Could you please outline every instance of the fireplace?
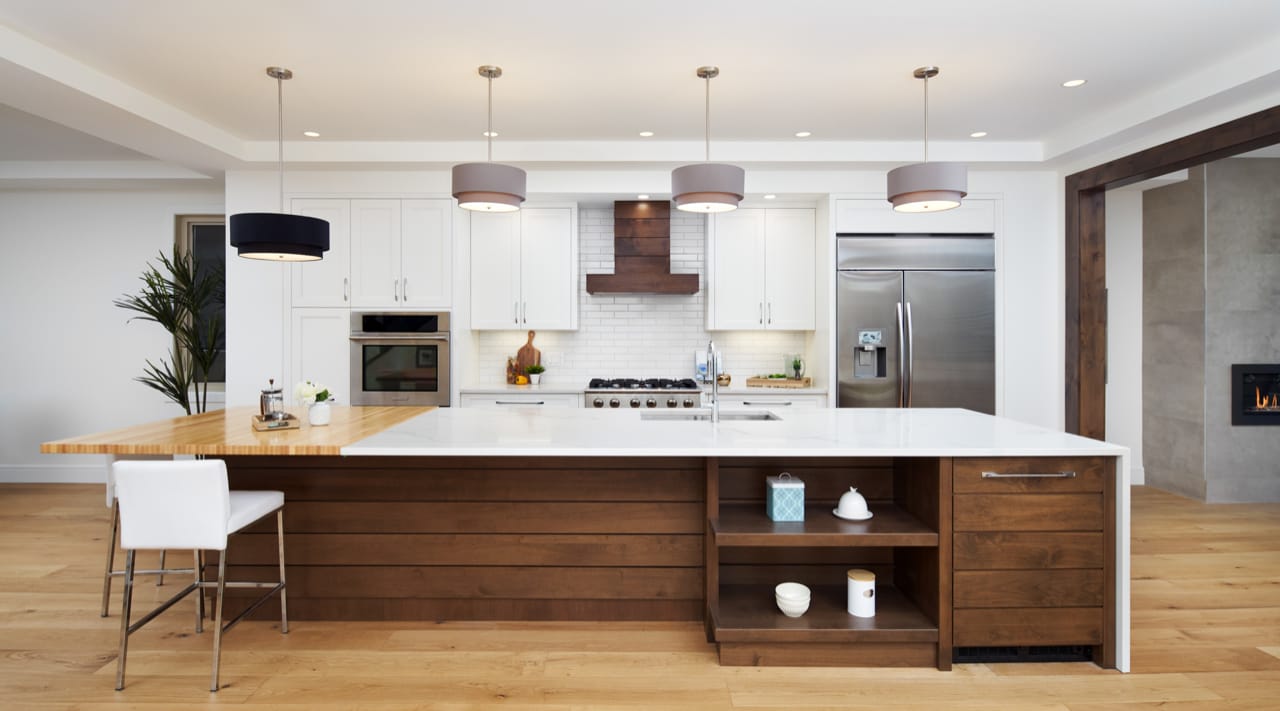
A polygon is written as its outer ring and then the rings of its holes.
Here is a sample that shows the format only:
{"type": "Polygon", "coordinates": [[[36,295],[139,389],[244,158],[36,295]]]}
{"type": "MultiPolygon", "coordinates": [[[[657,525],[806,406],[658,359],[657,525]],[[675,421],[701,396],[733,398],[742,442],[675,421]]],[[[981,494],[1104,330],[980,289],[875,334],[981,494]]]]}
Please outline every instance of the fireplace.
{"type": "Polygon", "coordinates": [[[1232,369],[1232,425],[1280,425],[1280,364],[1233,364],[1232,369]]]}

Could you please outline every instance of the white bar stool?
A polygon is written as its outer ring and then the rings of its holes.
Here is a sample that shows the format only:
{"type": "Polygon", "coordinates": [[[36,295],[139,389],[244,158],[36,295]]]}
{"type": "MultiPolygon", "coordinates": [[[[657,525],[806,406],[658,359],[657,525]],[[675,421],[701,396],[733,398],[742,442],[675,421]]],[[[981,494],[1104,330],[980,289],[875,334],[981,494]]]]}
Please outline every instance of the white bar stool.
{"type": "MultiPolygon", "coordinates": [[[[113,577],[123,576],[126,571],[114,569],[114,562],[119,525],[119,510],[115,492],[115,486],[112,466],[115,461],[130,460],[155,460],[172,461],[173,457],[162,455],[151,456],[143,455],[111,456],[108,462],[105,480],[106,486],[106,504],[111,510],[107,541],[108,545],[104,575],[103,590],[100,617],[107,617],[109,613],[109,599],[113,577]]],[[[193,574],[196,568],[169,568],[166,564],[166,550],[160,550],[158,569],[134,570],[135,575],[157,575],[156,587],[162,586],[165,574],[193,574]]],[[[195,556],[194,567],[200,566],[200,561],[198,551],[195,556]]]]}
{"type": "MultiPolygon", "coordinates": [[[[221,635],[255,610],[275,592],[280,593],[282,635],[288,633],[283,530],[283,493],[278,491],[229,491],[226,464],[220,459],[192,461],[118,461],[112,464],[119,510],[121,547],[126,553],[126,560],[116,690],[123,690],[128,636],[192,592],[214,587],[216,591],[212,676],[210,691],[218,691],[221,635]],[[220,551],[217,582],[204,581],[198,553],[193,583],[131,625],[130,621],[136,550],[180,549],[220,551]],[[262,519],[276,512],[279,559],[279,582],[226,582],[227,537],[262,519]],[[222,623],[225,587],[270,588],[224,627],[222,623]]],[[[203,632],[203,595],[198,594],[196,632],[203,632]]]]}

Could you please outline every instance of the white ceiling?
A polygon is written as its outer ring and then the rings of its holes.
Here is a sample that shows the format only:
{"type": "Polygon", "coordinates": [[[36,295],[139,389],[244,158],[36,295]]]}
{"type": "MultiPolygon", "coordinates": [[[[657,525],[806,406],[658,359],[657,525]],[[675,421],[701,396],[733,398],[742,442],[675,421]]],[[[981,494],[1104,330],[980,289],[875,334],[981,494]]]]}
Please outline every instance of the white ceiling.
{"type": "Polygon", "coordinates": [[[700,64],[720,65],[722,75],[711,82],[712,158],[755,164],[864,165],[920,160],[922,82],[910,78],[915,66],[937,64],[942,74],[930,83],[930,158],[1035,166],[1127,141],[1143,131],[1280,95],[1280,3],[1275,0],[1079,0],[1064,2],[918,0],[892,4],[848,0],[607,2],[599,0],[487,0],[483,3],[406,0],[220,0],[216,2],[159,2],[155,0],[0,0],[0,103],[0,161],[74,160],[128,161],[146,157],[205,174],[275,159],[276,87],[263,68],[274,63],[296,72],[284,87],[287,151],[291,163],[439,165],[484,157],[486,81],[476,74],[478,64],[500,64],[505,75],[494,82],[495,159],[531,165],[657,165],[702,159],[704,85],[693,73],[700,64]],[[1083,88],[1063,89],[1061,81],[1088,78],[1083,88]],[[320,131],[321,139],[304,139],[301,130],[320,131]]]}

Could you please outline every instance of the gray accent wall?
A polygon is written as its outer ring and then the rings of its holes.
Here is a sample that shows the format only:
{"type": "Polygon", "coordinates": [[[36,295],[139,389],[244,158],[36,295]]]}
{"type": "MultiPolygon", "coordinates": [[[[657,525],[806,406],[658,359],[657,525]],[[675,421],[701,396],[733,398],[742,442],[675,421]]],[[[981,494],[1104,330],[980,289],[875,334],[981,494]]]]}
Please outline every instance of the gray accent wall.
{"type": "Polygon", "coordinates": [[[1280,159],[1228,159],[1189,170],[1188,181],[1145,192],[1143,208],[1143,436],[1147,484],[1210,502],[1280,502],[1280,427],[1231,426],[1230,369],[1231,363],[1280,363],[1280,159]]]}

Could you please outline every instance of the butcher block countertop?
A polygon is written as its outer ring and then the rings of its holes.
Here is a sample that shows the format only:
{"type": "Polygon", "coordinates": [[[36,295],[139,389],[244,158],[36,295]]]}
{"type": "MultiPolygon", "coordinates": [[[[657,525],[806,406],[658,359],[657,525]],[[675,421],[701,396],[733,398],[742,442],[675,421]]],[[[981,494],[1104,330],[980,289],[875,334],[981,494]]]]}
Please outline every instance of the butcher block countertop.
{"type": "Polygon", "coordinates": [[[174,418],[115,430],[43,443],[40,449],[43,453],[136,455],[192,454],[217,455],[340,455],[342,448],[435,408],[431,407],[381,406],[356,407],[332,405],[331,424],[314,428],[305,422],[305,411],[293,412],[303,418],[301,428],[259,432],[252,429],[252,417],[259,413],[256,407],[239,407],[174,418]]]}

